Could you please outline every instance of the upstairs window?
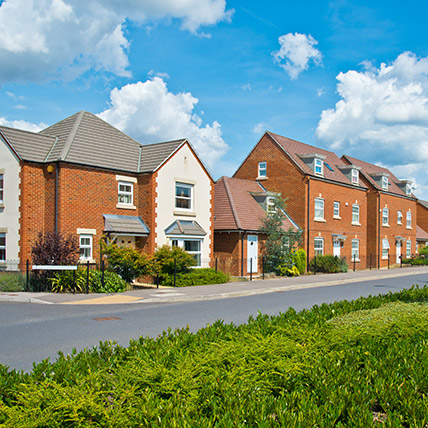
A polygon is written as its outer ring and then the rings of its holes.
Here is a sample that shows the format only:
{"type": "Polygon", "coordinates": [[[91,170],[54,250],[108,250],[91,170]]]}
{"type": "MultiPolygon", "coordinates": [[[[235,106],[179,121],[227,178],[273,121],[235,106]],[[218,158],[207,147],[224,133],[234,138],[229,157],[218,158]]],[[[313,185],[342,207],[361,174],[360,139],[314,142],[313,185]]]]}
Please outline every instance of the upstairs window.
{"type": "Polygon", "coordinates": [[[0,174],[0,204],[4,203],[4,174],[0,174]]]}
{"type": "Polygon", "coordinates": [[[275,197],[269,196],[266,199],[266,209],[268,214],[274,214],[276,211],[275,197]]]}
{"type": "Polygon", "coordinates": [[[316,198],[315,201],[315,219],[322,220],[324,220],[324,200],[319,198],[316,198]]]}
{"type": "Polygon", "coordinates": [[[335,218],[340,218],[340,202],[335,201],[334,203],[334,207],[333,216],[335,218]]]}
{"type": "Polygon", "coordinates": [[[6,260],[6,234],[4,233],[0,233],[0,262],[5,262],[6,260]]]}
{"type": "Polygon", "coordinates": [[[355,204],[352,207],[352,224],[360,224],[360,209],[359,205],[355,204]]]}
{"type": "Polygon", "coordinates": [[[359,174],[358,170],[354,169],[352,169],[351,174],[352,180],[352,184],[357,185],[359,184],[359,174]]]}
{"type": "Polygon", "coordinates": [[[387,226],[389,225],[389,212],[388,208],[384,207],[382,211],[382,225],[387,226]]]}
{"type": "Polygon", "coordinates": [[[411,186],[408,184],[407,183],[405,189],[406,195],[411,195],[411,186]]]}
{"type": "Polygon", "coordinates": [[[402,217],[402,212],[398,210],[397,213],[397,224],[401,225],[402,224],[402,220],[403,216],[402,217]]]}
{"type": "Polygon", "coordinates": [[[267,162],[259,162],[258,165],[258,177],[261,178],[266,178],[267,176],[267,162]]]}
{"type": "Polygon", "coordinates": [[[382,176],[382,189],[384,190],[388,190],[388,177],[386,176],[382,176]]]}
{"type": "Polygon", "coordinates": [[[120,181],[118,183],[118,202],[119,204],[128,205],[133,205],[133,183],[120,181]]]}
{"type": "Polygon", "coordinates": [[[92,260],[93,236],[91,235],[83,235],[83,234],[79,236],[80,255],[80,259],[83,260],[92,260]]]}
{"type": "Polygon", "coordinates": [[[175,186],[176,189],[175,194],[175,208],[183,210],[189,210],[193,209],[193,200],[192,202],[193,194],[193,185],[191,184],[181,183],[177,182],[175,186]]]}
{"type": "Polygon", "coordinates": [[[412,227],[412,214],[409,210],[406,214],[406,228],[411,229],[412,227]]]}
{"type": "Polygon", "coordinates": [[[316,175],[324,176],[323,175],[323,161],[320,159],[315,158],[314,163],[314,171],[316,175]]]}

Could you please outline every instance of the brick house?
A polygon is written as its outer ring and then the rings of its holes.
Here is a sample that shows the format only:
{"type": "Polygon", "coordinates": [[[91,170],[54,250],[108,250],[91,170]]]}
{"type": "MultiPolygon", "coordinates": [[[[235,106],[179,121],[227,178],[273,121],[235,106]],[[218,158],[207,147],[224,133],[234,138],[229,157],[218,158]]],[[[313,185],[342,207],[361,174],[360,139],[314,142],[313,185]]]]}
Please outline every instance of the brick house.
{"type": "Polygon", "coordinates": [[[417,200],[411,192],[411,182],[407,180],[399,180],[387,169],[345,155],[341,158],[346,163],[355,165],[360,168],[361,181],[365,183],[369,189],[367,193],[367,252],[373,256],[376,261],[376,266],[383,267],[400,263],[400,257],[409,257],[416,253],[416,219],[417,213],[416,204],[417,200]]]}
{"type": "Polygon", "coordinates": [[[347,164],[332,152],[296,141],[270,132],[266,132],[236,171],[233,177],[250,180],[257,180],[269,191],[279,193],[286,199],[288,213],[303,232],[303,248],[307,251],[308,263],[316,255],[332,254],[347,259],[348,263],[355,257],[357,270],[367,268],[367,232],[366,228],[368,187],[360,178],[360,166],[347,164]]]}
{"type": "Polygon", "coordinates": [[[427,245],[428,245],[428,201],[422,200],[418,200],[416,207],[416,215],[417,231],[416,238],[419,249],[427,245]]]}
{"type": "MultiPolygon", "coordinates": [[[[215,183],[214,190],[214,255],[218,264],[218,268],[234,275],[246,276],[251,272],[256,274],[261,272],[262,255],[265,247],[266,235],[260,232],[261,220],[266,218],[269,208],[273,202],[274,195],[266,190],[260,182],[228,177],[222,177],[215,183]]],[[[297,233],[298,227],[286,213],[282,228],[286,231],[291,230],[297,233]]]]}
{"type": "Polygon", "coordinates": [[[145,252],[152,253],[156,247],[165,244],[177,245],[184,248],[196,258],[198,266],[206,265],[213,254],[213,202],[214,182],[187,139],[155,144],[142,145],[91,113],[79,112],[38,133],[34,133],[0,126],[0,263],[13,260],[23,265],[27,259],[31,259],[31,248],[39,232],[57,231],[79,237],[81,260],[99,260],[99,240],[104,236],[123,245],[134,245],[145,252]]]}

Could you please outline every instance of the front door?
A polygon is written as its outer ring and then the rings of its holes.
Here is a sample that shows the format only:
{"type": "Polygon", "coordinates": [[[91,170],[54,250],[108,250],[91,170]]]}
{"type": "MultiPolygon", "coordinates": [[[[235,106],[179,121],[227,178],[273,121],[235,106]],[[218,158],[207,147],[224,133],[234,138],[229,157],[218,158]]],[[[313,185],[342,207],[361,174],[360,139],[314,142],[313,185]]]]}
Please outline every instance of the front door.
{"type": "Polygon", "coordinates": [[[400,264],[401,250],[401,241],[397,241],[399,242],[396,242],[396,263],[399,264],[400,264]]]}
{"type": "Polygon", "coordinates": [[[252,270],[252,273],[257,273],[258,269],[258,236],[256,235],[248,235],[247,242],[247,271],[249,274],[252,270]]]}
{"type": "Polygon", "coordinates": [[[340,259],[340,241],[338,240],[334,240],[333,243],[333,255],[339,257],[340,259]]]}

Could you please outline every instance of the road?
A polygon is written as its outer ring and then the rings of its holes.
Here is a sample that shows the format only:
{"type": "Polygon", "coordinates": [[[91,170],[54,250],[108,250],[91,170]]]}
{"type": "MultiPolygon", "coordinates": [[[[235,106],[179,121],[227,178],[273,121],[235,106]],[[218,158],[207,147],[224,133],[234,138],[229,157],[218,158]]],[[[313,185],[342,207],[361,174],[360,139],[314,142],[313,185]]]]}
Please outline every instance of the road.
{"type": "Polygon", "coordinates": [[[111,340],[126,346],[130,339],[145,336],[155,337],[168,328],[180,328],[189,325],[191,331],[196,331],[207,324],[219,319],[237,324],[246,322],[250,315],[256,316],[259,311],[266,314],[275,315],[292,307],[299,311],[317,304],[326,303],[346,299],[350,300],[363,296],[383,294],[409,287],[413,284],[425,285],[428,281],[428,276],[424,274],[404,277],[365,281],[324,287],[308,288],[243,297],[207,301],[155,304],[89,305],[43,305],[23,303],[0,303],[0,363],[8,366],[12,369],[32,371],[33,361],[39,362],[48,357],[55,360],[59,350],[67,354],[74,348],[78,350],[95,347],[100,341],[111,340]]]}

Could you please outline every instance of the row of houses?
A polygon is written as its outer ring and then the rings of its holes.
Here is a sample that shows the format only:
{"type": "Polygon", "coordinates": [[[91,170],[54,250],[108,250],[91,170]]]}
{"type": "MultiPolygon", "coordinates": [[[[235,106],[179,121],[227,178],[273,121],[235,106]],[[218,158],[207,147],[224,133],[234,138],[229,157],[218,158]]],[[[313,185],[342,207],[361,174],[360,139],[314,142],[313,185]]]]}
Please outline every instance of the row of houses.
{"type": "Polygon", "coordinates": [[[311,260],[316,255],[331,254],[356,260],[357,268],[384,267],[389,263],[399,263],[401,255],[409,256],[417,252],[418,239],[428,241],[428,203],[419,200],[412,194],[409,180],[399,180],[388,170],[348,156],[339,157],[334,153],[267,132],[262,137],[232,177],[222,177],[216,183],[187,139],[143,145],[91,113],[79,112],[37,133],[0,126],[0,268],[23,268],[25,261],[31,259],[31,248],[40,232],[57,231],[78,236],[81,260],[99,261],[101,239],[135,247],[150,254],[163,244],[182,247],[194,257],[198,267],[211,266],[214,259],[241,261],[235,267],[235,274],[245,275],[259,270],[260,258],[266,236],[260,232],[260,222],[267,214],[273,195],[280,194],[288,201],[283,229],[302,230],[303,246],[311,260]]]}

